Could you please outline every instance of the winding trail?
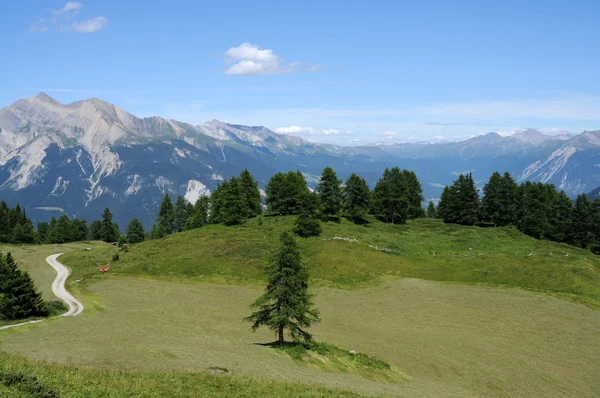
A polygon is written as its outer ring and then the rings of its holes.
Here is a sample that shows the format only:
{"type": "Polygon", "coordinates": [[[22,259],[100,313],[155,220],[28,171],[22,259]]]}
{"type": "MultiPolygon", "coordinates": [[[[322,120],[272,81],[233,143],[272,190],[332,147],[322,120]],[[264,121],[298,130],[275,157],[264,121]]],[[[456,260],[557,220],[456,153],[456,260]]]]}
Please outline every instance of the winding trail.
{"type": "MultiPolygon", "coordinates": [[[[52,292],[69,306],[69,310],[61,316],[77,316],[84,310],[84,306],[65,289],[65,282],[69,275],[69,270],[56,259],[64,253],[59,253],[47,257],[46,262],[55,269],[57,275],[52,284],[52,292]]],[[[0,330],[12,328],[30,324],[42,322],[44,320],[36,320],[12,325],[0,327],[0,330]]]]}

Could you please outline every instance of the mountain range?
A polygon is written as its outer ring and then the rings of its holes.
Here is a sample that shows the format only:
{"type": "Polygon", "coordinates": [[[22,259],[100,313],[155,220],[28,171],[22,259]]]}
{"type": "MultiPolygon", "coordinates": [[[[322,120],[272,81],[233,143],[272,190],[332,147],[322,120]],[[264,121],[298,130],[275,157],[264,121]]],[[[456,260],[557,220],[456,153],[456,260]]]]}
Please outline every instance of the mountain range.
{"type": "Polygon", "coordinates": [[[98,218],[105,207],[112,209],[115,221],[122,226],[135,215],[150,227],[163,194],[182,195],[191,202],[215,189],[219,182],[248,168],[262,187],[276,171],[302,170],[311,186],[315,185],[323,168],[331,165],[342,179],[353,173],[361,174],[372,187],[386,167],[397,166],[415,171],[421,180],[426,198],[438,198],[443,188],[462,172],[471,171],[481,186],[493,171],[509,171],[519,181],[531,180],[553,183],[573,196],[600,186],[600,131],[587,131],[577,135],[548,135],[532,129],[507,137],[491,133],[459,142],[387,144],[357,147],[312,143],[296,136],[278,134],[265,127],[237,125],[214,120],[198,125],[157,117],[139,118],[116,106],[96,98],[64,105],[43,92],[32,98],[22,99],[0,110],[0,198],[12,205],[19,202],[34,220],[44,220],[64,213],[89,220],[98,218]]]}

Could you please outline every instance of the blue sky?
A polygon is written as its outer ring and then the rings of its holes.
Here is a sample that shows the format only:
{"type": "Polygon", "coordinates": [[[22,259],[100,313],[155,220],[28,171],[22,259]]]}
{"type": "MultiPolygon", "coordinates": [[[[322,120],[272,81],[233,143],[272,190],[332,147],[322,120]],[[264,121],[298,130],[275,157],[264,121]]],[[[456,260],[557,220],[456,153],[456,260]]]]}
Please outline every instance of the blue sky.
{"type": "Polygon", "coordinates": [[[492,131],[508,133],[531,126],[548,132],[565,130],[575,132],[600,128],[600,1],[309,1],[295,2],[273,1],[238,2],[81,0],[77,2],[31,0],[3,3],[0,44],[2,81],[0,108],[42,90],[65,103],[92,97],[105,99],[139,116],[159,115],[197,124],[213,118],[232,123],[262,125],[281,132],[299,135],[310,140],[354,145],[379,141],[430,140],[439,137],[454,139],[492,131]]]}

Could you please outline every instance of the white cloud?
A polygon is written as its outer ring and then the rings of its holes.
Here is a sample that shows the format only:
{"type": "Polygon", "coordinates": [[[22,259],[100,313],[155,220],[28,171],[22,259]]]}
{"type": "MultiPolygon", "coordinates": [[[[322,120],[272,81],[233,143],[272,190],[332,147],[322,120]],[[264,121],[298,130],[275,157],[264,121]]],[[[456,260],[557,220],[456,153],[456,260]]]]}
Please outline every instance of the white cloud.
{"type": "Polygon", "coordinates": [[[67,2],[64,7],[58,10],[53,10],[53,14],[57,15],[64,14],[76,11],[84,7],[83,6],[82,4],[78,2],[67,2]]]}
{"type": "Polygon", "coordinates": [[[108,25],[108,21],[104,16],[99,16],[80,23],[75,21],[72,26],[72,30],[82,33],[91,33],[96,32],[104,28],[108,25]]]}
{"type": "Polygon", "coordinates": [[[234,64],[224,71],[226,75],[245,75],[247,76],[280,74],[293,72],[303,65],[305,65],[309,71],[313,72],[319,69],[319,65],[313,65],[307,64],[297,61],[287,63],[280,57],[273,53],[273,50],[260,48],[259,46],[244,42],[240,46],[229,48],[224,54],[226,64],[234,64]]]}
{"type": "Polygon", "coordinates": [[[322,130],[322,134],[325,135],[352,135],[352,131],[348,130],[343,130],[330,129],[326,130],[322,130]]]}
{"type": "Polygon", "coordinates": [[[276,132],[280,134],[310,134],[308,135],[314,134],[314,130],[313,129],[309,127],[294,126],[290,126],[288,127],[282,127],[275,129],[275,133],[276,132]]]}
{"type": "Polygon", "coordinates": [[[379,132],[374,134],[374,136],[381,136],[386,138],[389,139],[398,134],[396,133],[398,132],[389,131],[385,131],[387,132],[379,132]]]}
{"type": "Polygon", "coordinates": [[[348,130],[328,129],[319,130],[309,127],[294,126],[282,127],[275,129],[275,131],[280,134],[302,135],[325,136],[333,136],[348,135],[352,135],[352,131],[348,130]]]}
{"type": "Polygon", "coordinates": [[[55,26],[61,31],[73,31],[83,33],[91,33],[96,32],[104,28],[108,25],[108,20],[102,16],[95,17],[84,21],[79,21],[75,19],[80,11],[84,6],[78,2],[68,1],[62,8],[55,10],[45,9],[46,13],[50,13],[51,16],[40,18],[38,22],[31,25],[29,29],[30,32],[48,32],[55,26]]]}

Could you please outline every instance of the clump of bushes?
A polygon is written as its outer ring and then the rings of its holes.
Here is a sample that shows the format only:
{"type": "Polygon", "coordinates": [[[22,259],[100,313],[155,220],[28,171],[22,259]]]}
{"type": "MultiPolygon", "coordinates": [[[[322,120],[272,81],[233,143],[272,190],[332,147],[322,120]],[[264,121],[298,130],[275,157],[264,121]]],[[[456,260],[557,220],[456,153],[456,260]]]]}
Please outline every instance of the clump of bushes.
{"type": "Polygon", "coordinates": [[[15,388],[21,392],[37,398],[60,398],[59,393],[53,390],[44,384],[35,377],[21,373],[16,373],[0,370],[0,382],[6,386],[15,388]]]}

